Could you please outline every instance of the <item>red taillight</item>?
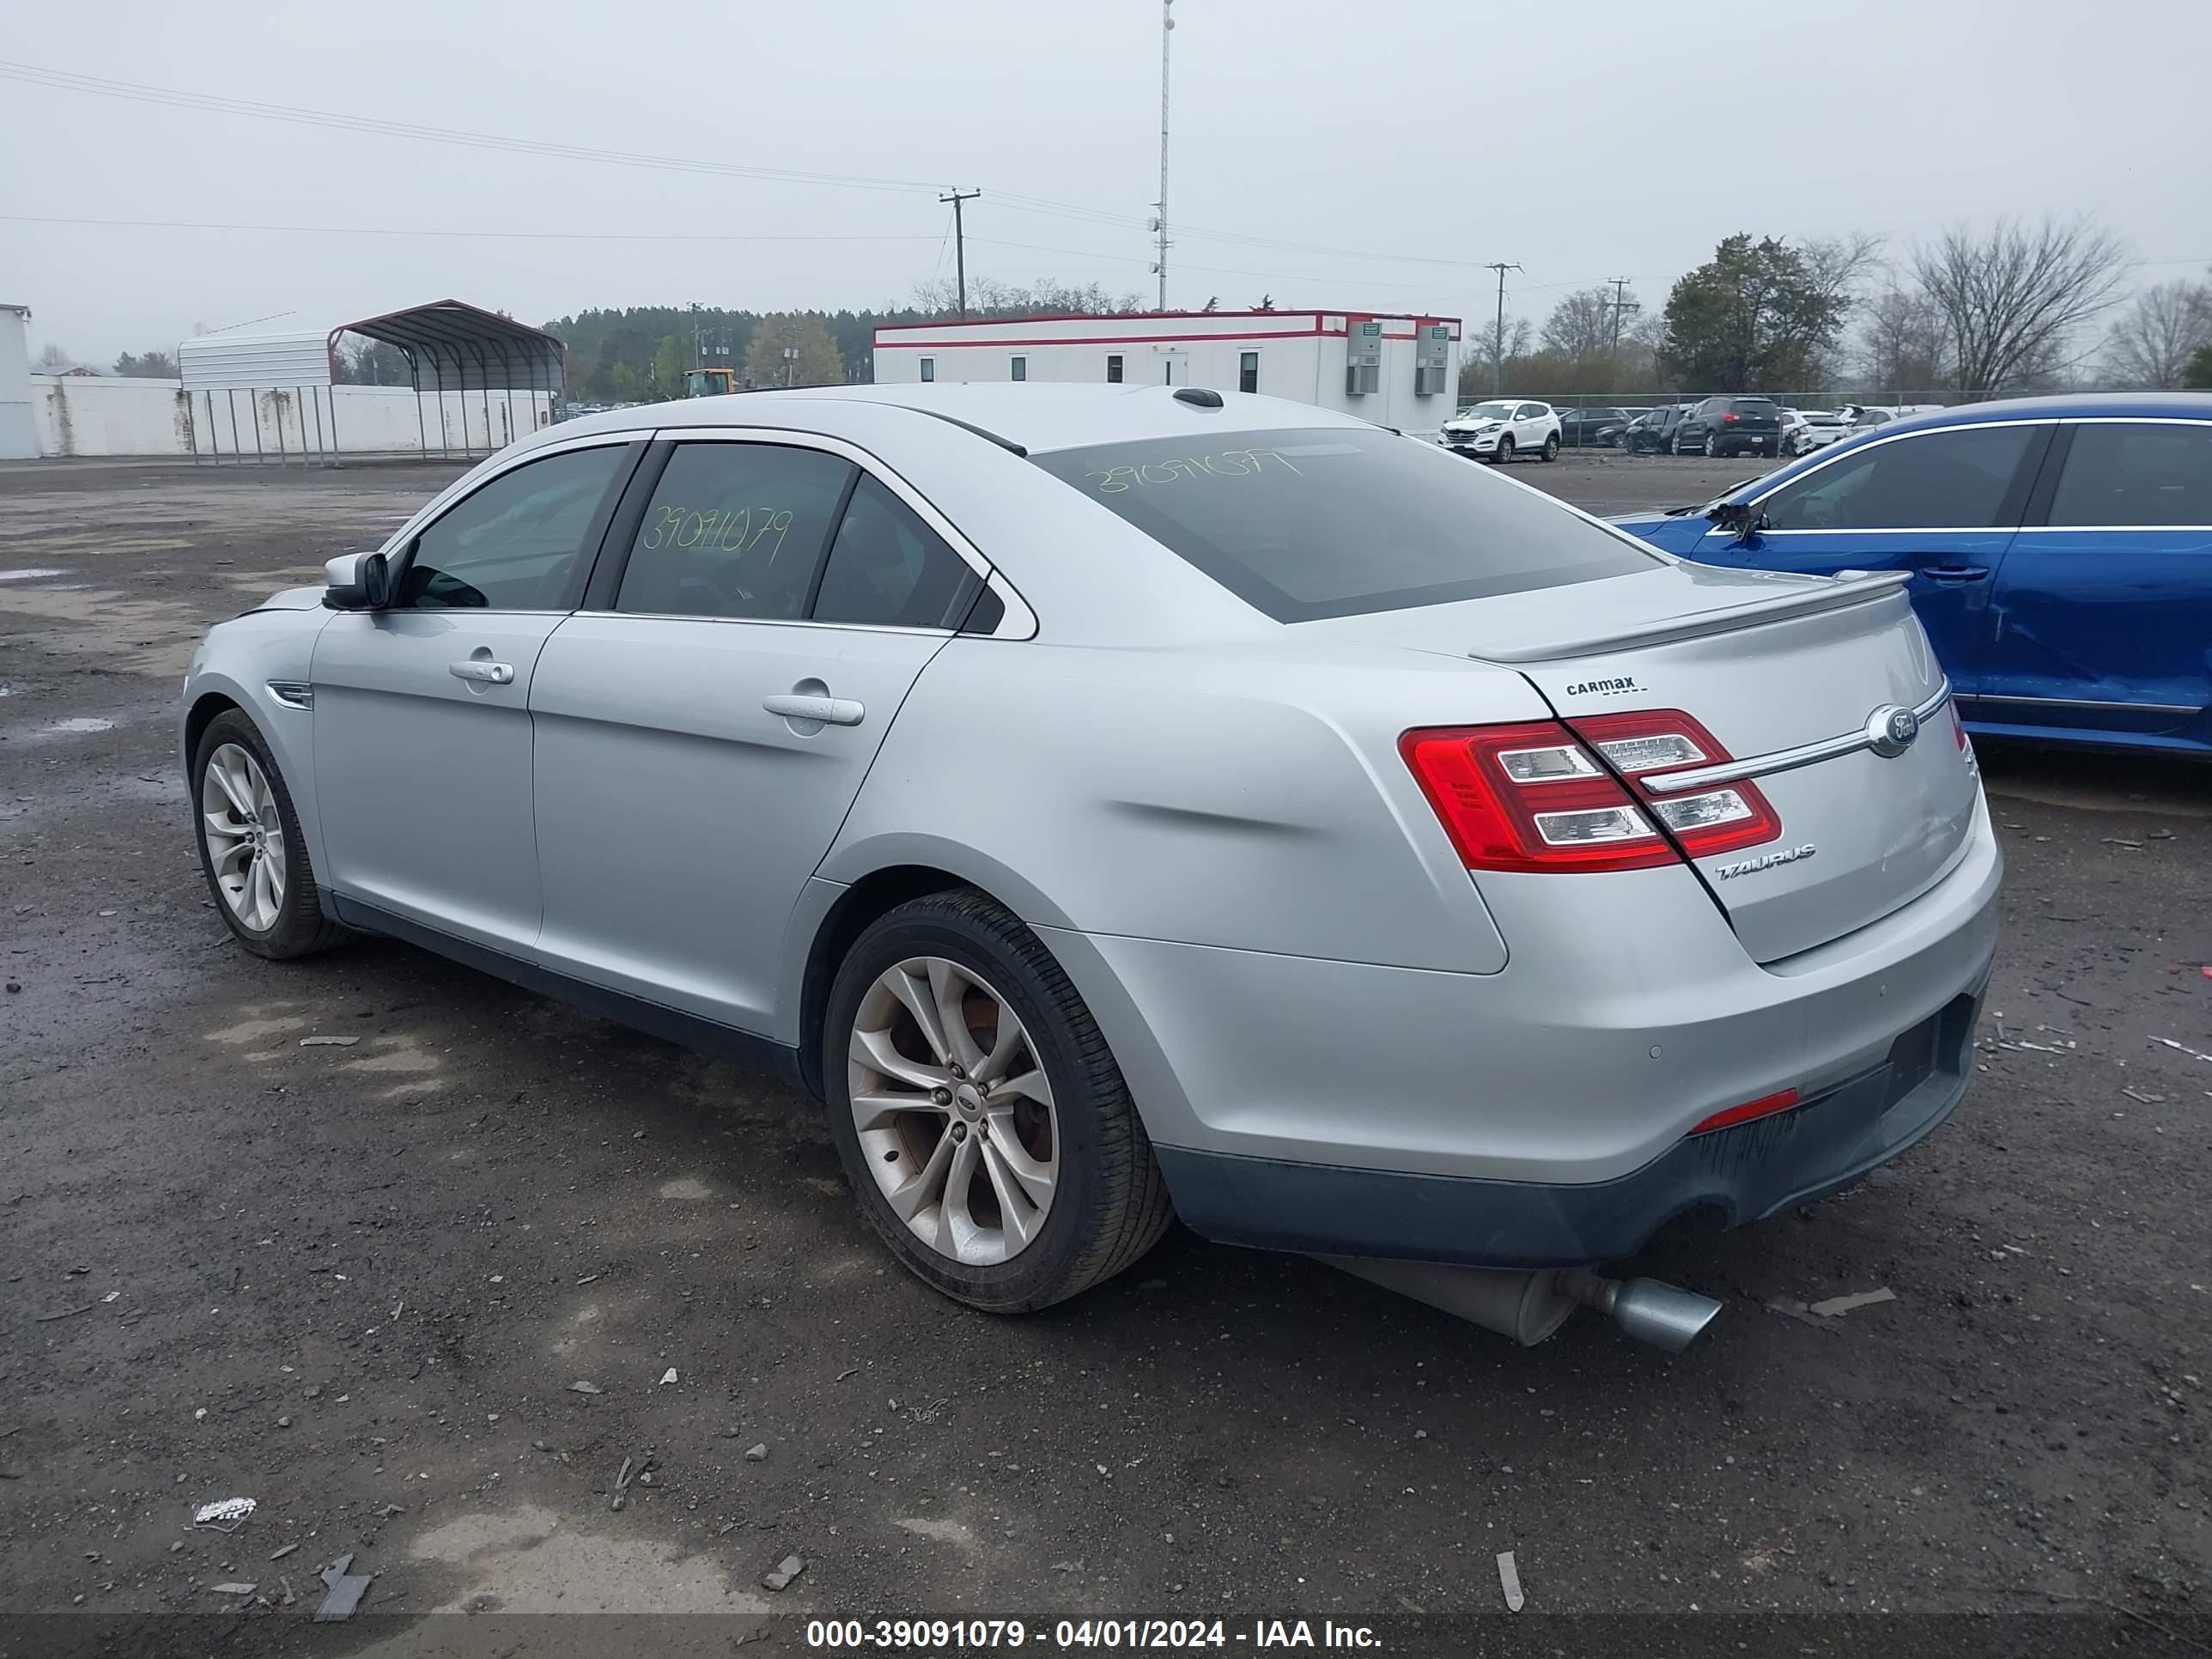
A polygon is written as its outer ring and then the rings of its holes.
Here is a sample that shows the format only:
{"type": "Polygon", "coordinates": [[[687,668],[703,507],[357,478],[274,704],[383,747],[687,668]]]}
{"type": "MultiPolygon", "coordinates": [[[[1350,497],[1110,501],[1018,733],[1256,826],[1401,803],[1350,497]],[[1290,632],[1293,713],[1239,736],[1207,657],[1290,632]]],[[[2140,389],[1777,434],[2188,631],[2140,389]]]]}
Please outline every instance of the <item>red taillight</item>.
{"type": "Polygon", "coordinates": [[[1399,740],[1402,754],[1468,868],[1540,872],[1635,870],[1677,861],[1676,852],[1620,784],[1561,725],[1540,722],[1519,725],[1414,730],[1399,740]]]}
{"type": "Polygon", "coordinates": [[[1723,414],[1722,419],[1724,423],[1733,423],[1740,421],[1741,417],[1736,412],[1727,412],[1723,414]]]}
{"type": "Polygon", "coordinates": [[[1613,769],[1626,779],[1648,812],[1669,830],[1685,852],[1694,859],[1760,844],[1780,837],[1782,827],[1778,814],[1753,782],[1739,781],[1706,789],[1668,793],[1650,788],[1650,781],[1671,772],[1724,762],[1733,757],[1700,722],[1679,710],[1651,710],[1579,717],[1571,723],[1576,734],[1599,750],[1613,769]]]}
{"type": "Polygon", "coordinates": [[[1654,710],[1581,717],[1568,726],[1551,722],[1410,731],[1400,739],[1401,750],[1468,868],[1517,872],[1616,871],[1645,868],[1760,844],[1781,836],[1780,817],[1757,787],[1747,781],[1668,794],[1648,787],[1650,778],[1732,758],[1702,724],[1679,710],[1654,710]]]}
{"type": "Polygon", "coordinates": [[[1791,1087],[1714,1114],[1694,1126],[1688,1133],[1698,1135],[1737,1126],[1745,1122],[1787,1111],[1799,1104],[1798,1090],[1791,1087]]]}

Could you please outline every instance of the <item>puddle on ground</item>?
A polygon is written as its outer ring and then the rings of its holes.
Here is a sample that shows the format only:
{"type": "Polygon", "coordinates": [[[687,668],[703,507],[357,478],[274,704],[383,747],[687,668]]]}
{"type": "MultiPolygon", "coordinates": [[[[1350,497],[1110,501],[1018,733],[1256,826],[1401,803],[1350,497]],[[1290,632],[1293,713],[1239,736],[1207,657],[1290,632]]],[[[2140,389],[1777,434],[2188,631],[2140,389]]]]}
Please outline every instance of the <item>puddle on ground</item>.
{"type": "Polygon", "coordinates": [[[66,733],[85,733],[106,732],[114,729],[114,721],[95,717],[74,717],[55,722],[48,728],[51,732],[66,733]]]}
{"type": "Polygon", "coordinates": [[[415,1560],[455,1568],[470,1582],[436,1612],[732,1613],[766,1612],[770,1605],[763,1596],[734,1589],[726,1569],[708,1556],[686,1553],[681,1547],[618,1535],[593,1534],[568,1528],[553,1510],[526,1504],[504,1512],[477,1512],[459,1516],[416,1537],[408,1552],[415,1560]]]}
{"type": "Polygon", "coordinates": [[[72,573],[66,568],[30,568],[5,570],[0,570],[0,581],[40,580],[69,575],[72,573]]]}

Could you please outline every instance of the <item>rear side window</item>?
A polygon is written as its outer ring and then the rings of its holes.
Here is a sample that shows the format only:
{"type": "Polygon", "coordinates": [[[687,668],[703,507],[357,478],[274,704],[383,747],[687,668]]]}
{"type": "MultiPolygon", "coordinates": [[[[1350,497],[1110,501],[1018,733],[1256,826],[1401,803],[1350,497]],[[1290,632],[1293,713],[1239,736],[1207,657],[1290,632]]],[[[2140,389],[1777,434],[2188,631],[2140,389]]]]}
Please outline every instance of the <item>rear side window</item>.
{"type": "Polygon", "coordinates": [[[1202,441],[1168,438],[1043,453],[1032,459],[1047,471],[1137,527],[1273,619],[1289,623],[1437,604],[1625,575],[1662,562],[1626,538],[1587,522],[1539,495],[1416,441],[1366,428],[1297,428],[1218,435],[1202,441]]]}
{"type": "Polygon", "coordinates": [[[965,562],[908,507],[876,479],[864,477],[855,488],[832,545],[811,616],[821,622],[936,628],[950,626],[956,601],[963,605],[971,596],[971,573],[965,562]]]}
{"type": "Polygon", "coordinates": [[[627,452],[617,445],[565,453],[516,468],[474,491],[423,530],[416,540],[395,603],[401,608],[441,609],[544,610],[566,608],[578,555],[627,452]]]}
{"type": "Polygon", "coordinates": [[[2212,424],[2113,424],[2092,422],[2078,425],[2048,515],[2049,525],[2079,527],[2212,526],[2212,424]]]}
{"type": "Polygon", "coordinates": [[[1820,530],[1989,528],[1996,526],[2010,485],[2032,440],[2045,428],[2017,425],[1932,431],[1857,449],[1776,491],[1759,503],[1771,530],[1820,530]]]}
{"type": "Polygon", "coordinates": [[[823,452],[772,444],[743,442],[680,444],[668,460],[637,531],[615,606],[623,612],[712,618],[795,619],[802,617],[836,511],[855,470],[849,463],[823,452]]]}

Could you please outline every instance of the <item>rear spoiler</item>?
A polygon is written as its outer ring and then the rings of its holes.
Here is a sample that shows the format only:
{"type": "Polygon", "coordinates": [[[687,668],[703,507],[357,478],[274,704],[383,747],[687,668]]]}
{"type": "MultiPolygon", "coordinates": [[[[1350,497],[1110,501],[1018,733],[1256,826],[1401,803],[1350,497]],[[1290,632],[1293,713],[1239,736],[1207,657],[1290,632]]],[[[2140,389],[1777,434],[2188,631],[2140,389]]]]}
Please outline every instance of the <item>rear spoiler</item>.
{"type": "Polygon", "coordinates": [[[1578,657],[1626,647],[1669,643],[1876,601],[1900,590],[1910,579],[1909,571],[1848,571],[1790,592],[1674,617],[1659,617],[1606,634],[1566,636],[1494,649],[1476,649],[1467,653],[1471,659],[1496,663],[1533,663],[1578,657]]]}

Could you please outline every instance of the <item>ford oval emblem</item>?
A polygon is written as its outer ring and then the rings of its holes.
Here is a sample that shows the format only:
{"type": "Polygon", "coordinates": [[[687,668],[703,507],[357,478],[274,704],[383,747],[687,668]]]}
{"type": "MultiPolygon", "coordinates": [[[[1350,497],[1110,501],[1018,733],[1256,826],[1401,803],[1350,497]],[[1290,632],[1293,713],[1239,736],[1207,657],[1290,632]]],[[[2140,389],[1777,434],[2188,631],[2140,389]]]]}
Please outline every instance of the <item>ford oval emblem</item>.
{"type": "Polygon", "coordinates": [[[1877,755],[1888,759],[1900,757],[1911,748],[1918,735],[1921,722],[1911,709],[1896,705],[1883,705],[1871,713],[1865,729],[1868,746],[1877,755]]]}

